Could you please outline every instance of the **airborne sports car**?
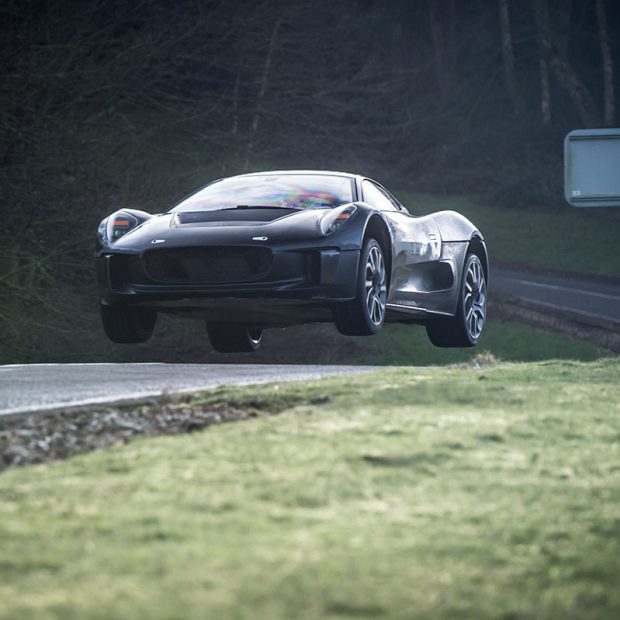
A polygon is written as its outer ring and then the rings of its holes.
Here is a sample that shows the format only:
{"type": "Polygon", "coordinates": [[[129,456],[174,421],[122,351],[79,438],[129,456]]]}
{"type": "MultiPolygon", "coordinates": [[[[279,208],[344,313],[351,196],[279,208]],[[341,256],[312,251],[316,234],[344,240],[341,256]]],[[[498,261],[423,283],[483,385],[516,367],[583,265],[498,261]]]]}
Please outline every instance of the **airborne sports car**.
{"type": "Polygon", "coordinates": [[[247,174],[214,181],[161,214],[154,215],[131,209],[121,209],[103,220],[99,226],[96,259],[103,327],[111,341],[124,343],[145,342],[152,333],[158,312],[166,312],[204,319],[212,345],[219,352],[254,351],[260,346],[264,328],[333,321],[344,335],[374,335],[386,321],[423,324],[432,343],[441,347],[469,347],[479,342],[486,318],[488,259],[483,236],[471,222],[457,212],[443,211],[421,217],[412,216],[400,202],[378,183],[359,175],[320,171],[277,171],[247,174]]]}

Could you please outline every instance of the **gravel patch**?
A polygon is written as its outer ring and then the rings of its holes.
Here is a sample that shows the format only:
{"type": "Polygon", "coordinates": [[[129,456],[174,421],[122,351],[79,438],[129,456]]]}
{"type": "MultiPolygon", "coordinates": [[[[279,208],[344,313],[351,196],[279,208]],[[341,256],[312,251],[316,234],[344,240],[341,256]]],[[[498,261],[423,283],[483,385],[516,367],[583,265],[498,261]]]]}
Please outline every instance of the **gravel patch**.
{"type": "Polygon", "coordinates": [[[35,415],[17,420],[0,421],[0,471],[10,467],[48,462],[130,441],[138,436],[172,435],[197,431],[215,424],[257,417],[262,412],[254,408],[219,408],[185,405],[147,405],[138,407],[107,407],[99,410],[63,412],[50,415],[35,415]]]}

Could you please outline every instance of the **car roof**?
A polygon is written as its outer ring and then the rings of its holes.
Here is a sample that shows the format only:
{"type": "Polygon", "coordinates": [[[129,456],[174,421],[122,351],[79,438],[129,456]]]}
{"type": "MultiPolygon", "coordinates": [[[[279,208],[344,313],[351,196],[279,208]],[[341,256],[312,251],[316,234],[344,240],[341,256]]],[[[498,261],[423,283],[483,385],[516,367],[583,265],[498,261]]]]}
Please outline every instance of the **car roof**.
{"type": "Polygon", "coordinates": [[[302,169],[300,170],[279,170],[261,171],[237,175],[233,175],[236,177],[253,176],[276,175],[306,175],[329,176],[342,176],[351,178],[355,178],[361,176],[353,173],[339,171],[323,170],[302,169]]]}

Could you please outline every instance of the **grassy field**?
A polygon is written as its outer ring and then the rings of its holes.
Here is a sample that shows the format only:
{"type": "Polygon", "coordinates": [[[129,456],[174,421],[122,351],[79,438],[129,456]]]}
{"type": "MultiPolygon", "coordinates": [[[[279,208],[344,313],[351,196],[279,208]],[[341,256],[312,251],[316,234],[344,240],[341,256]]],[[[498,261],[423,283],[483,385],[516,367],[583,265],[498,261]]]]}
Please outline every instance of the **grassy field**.
{"type": "MultiPolygon", "coordinates": [[[[586,361],[594,360],[601,357],[602,351],[591,343],[571,338],[514,322],[502,322],[491,319],[486,326],[484,334],[479,345],[473,348],[448,349],[435,347],[429,341],[424,328],[418,326],[392,325],[385,326],[380,334],[374,337],[372,343],[375,347],[373,363],[389,365],[441,365],[467,362],[484,352],[506,361],[538,361],[550,359],[568,359],[586,361]]],[[[361,364],[365,359],[360,359],[361,364]]]]}
{"type": "Polygon", "coordinates": [[[619,358],[587,363],[564,361],[502,365],[481,369],[387,369],[370,375],[302,384],[217,392],[201,398],[203,407],[249,404],[263,411],[285,410],[279,416],[213,427],[206,432],[144,440],[50,465],[8,470],[0,476],[0,617],[4,619],[211,618],[225,619],[356,618],[616,618],[620,616],[620,416],[619,358]]]}
{"type": "Polygon", "coordinates": [[[492,262],[502,262],[530,267],[620,278],[620,255],[616,250],[620,236],[620,218],[614,209],[580,209],[568,206],[563,209],[540,209],[523,205],[513,208],[498,208],[481,203],[473,197],[446,197],[400,192],[399,197],[414,215],[422,215],[444,209],[458,211],[473,221],[485,236],[492,262]]]}

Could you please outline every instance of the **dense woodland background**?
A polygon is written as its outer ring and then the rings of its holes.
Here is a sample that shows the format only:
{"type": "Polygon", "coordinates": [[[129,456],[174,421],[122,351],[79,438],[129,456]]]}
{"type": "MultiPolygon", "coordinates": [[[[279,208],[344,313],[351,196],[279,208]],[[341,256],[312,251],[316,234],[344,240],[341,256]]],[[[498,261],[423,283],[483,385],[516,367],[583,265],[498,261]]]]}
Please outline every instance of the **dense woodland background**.
{"type": "Polygon", "coordinates": [[[0,362],[121,358],[125,354],[105,343],[99,328],[91,253],[96,225],[109,212],[128,205],[158,213],[179,197],[216,177],[258,169],[310,167],[348,170],[368,174],[394,188],[475,195],[499,209],[559,209],[562,201],[562,139],[573,128],[617,125],[615,94],[619,86],[620,5],[608,0],[411,0],[407,1],[355,0],[192,0],[173,2],[161,0],[2,0],[0,14],[0,362]]]}

